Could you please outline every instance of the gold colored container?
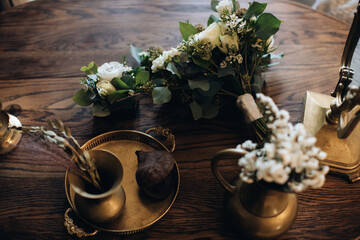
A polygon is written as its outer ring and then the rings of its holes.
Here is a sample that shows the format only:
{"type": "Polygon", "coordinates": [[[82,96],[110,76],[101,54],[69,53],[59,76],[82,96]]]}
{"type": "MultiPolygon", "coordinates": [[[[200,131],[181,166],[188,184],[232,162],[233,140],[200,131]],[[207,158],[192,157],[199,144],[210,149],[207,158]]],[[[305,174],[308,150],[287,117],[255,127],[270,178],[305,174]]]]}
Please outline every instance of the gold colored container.
{"type": "Polygon", "coordinates": [[[15,129],[11,129],[11,127],[15,127],[19,128],[22,126],[21,123],[18,118],[1,110],[0,111],[0,154],[3,154],[12,151],[18,144],[21,139],[22,134],[21,131],[19,131],[15,129]]]}
{"type": "Polygon", "coordinates": [[[108,222],[118,217],[123,209],[125,202],[125,193],[121,183],[123,176],[123,168],[119,159],[113,154],[105,150],[89,150],[90,158],[94,159],[94,163],[99,172],[101,184],[103,191],[96,189],[91,184],[75,174],[69,172],[68,179],[71,187],[76,193],[75,201],[77,209],[82,216],[89,221],[95,223],[108,222]]]}
{"type": "Polygon", "coordinates": [[[227,191],[224,203],[224,208],[234,228],[244,237],[252,239],[273,239],[283,234],[291,227],[295,220],[297,215],[298,207],[297,197],[295,193],[289,193],[268,188],[257,182],[250,184],[242,182],[238,177],[233,185],[227,182],[220,173],[218,169],[218,161],[225,158],[240,158],[247,152],[240,149],[226,149],[215,154],[212,160],[212,170],[215,176],[222,185],[227,191]]]}

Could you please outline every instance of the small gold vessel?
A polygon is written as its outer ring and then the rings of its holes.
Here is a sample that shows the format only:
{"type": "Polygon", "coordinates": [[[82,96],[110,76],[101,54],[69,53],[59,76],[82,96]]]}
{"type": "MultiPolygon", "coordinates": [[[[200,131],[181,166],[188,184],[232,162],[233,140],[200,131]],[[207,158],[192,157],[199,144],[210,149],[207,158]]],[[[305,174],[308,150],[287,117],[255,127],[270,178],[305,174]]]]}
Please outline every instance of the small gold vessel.
{"type": "Polygon", "coordinates": [[[91,159],[94,159],[94,163],[100,175],[101,191],[97,189],[90,183],[86,181],[79,176],[70,172],[69,171],[68,178],[71,188],[76,192],[75,202],[78,211],[84,218],[93,223],[98,223],[111,221],[120,215],[125,203],[125,193],[121,183],[123,176],[123,168],[121,162],[115,155],[108,151],[104,150],[90,150],[89,152],[91,159]]]}
{"type": "Polygon", "coordinates": [[[211,167],[215,176],[222,185],[227,191],[225,197],[224,208],[233,226],[239,233],[242,237],[253,239],[273,239],[285,233],[292,225],[296,218],[298,210],[298,202],[296,193],[290,193],[277,190],[267,187],[257,182],[250,184],[243,182],[237,177],[234,185],[227,182],[220,173],[218,169],[218,161],[225,158],[240,158],[247,152],[241,149],[226,149],[215,154],[212,160],[211,167]]]}
{"type": "Polygon", "coordinates": [[[3,154],[12,151],[18,144],[20,140],[22,135],[21,131],[15,130],[17,129],[12,129],[12,127],[18,128],[22,127],[22,125],[18,118],[1,110],[1,104],[0,106],[0,154],[3,154]]]}

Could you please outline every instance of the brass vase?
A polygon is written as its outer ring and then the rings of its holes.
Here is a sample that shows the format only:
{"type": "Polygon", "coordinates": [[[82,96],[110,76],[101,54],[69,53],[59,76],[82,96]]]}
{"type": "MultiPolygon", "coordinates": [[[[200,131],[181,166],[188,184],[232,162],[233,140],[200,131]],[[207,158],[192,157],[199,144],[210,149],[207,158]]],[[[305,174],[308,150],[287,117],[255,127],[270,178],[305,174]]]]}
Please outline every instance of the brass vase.
{"type": "Polygon", "coordinates": [[[294,193],[285,192],[270,188],[258,182],[250,184],[243,182],[237,177],[234,185],[227,182],[220,173],[218,169],[218,160],[226,158],[240,158],[247,152],[240,149],[226,149],[215,154],[212,160],[212,170],[215,176],[227,192],[224,203],[224,208],[230,221],[241,236],[251,239],[273,239],[285,233],[292,225],[296,218],[298,210],[298,204],[297,195],[294,193]]]}
{"type": "Polygon", "coordinates": [[[92,223],[101,223],[113,220],[120,215],[125,203],[125,193],[123,188],[121,185],[121,181],[123,177],[123,168],[119,159],[113,153],[103,150],[89,150],[90,158],[94,159],[94,163],[99,173],[102,188],[102,192],[92,186],[92,184],[75,174],[69,172],[68,178],[71,187],[76,194],[75,197],[75,206],[80,216],[92,223]]]}

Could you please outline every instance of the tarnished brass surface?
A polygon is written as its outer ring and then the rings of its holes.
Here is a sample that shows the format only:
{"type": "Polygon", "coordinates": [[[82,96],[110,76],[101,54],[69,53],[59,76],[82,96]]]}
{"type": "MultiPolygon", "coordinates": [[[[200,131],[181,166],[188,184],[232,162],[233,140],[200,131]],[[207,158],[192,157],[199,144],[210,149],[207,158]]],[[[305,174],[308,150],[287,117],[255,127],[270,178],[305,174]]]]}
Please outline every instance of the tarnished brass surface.
{"type": "Polygon", "coordinates": [[[100,191],[91,184],[76,174],[69,172],[67,175],[71,190],[73,190],[76,194],[74,200],[78,211],[81,216],[90,222],[97,223],[107,222],[113,220],[119,216],[124,206],[126,197],[121,183],[123,176],[123,168],[120,160],[112,153],[103,149],[93,149],[88,151],[91,160],[92,158],[96,167],[96,168],[100,175],[100,181],[105,182],[101,185],[104,190],[100,191]]]}
{"type": "Polygon", "coordinates": [[[224,208],[233,227],[240,233],[242,237],[246,237],[252,239],[272,239],[277,237],[286,232],[292,225],[296,219],[298,208],[297,194],[284,192],[268,188],[256,182],[252,184],[243,183],[238,177],[234,184],[228,183],[219,172],[218,165],[219,161],[226,158],[240,158],[247,152],[241,149],[226,149],[215,154],[211,163],[212,170],[215,176],[227,192],[225,196],[224,208]]]}
{"type": "Polygon", "coordinates": [[[306,94],[304,116],[303,122],[304,126],[309,133],[317,137],[316,147],[317,146],[327,153],[327,158],[322,162],[330,167],[330,172],[346,176],[351,181],[355,181],[360,180],[360,146],[359,142],[360,134],[360,123],[356,126],[347,138],[343,139],[338,138],[337,133],[337,125],[326,122],[326,113],[333,99],[334,98],[328,95],[307,91],[306,94]]]}
{"type": "Polygon", "coordinates": [[[360,74],[359,70],[354,71],[351,67],[352,59],[356,48],[359,48],[360,28],[360,0],[359,2],[350,31],[347,38],[340,64],[339,79],[334,91],[331,95],[332,97],[322,94],[307,91],[305,99],[303,124],[308,132],[317,137],[317,141],[316,145],[327,153],[327,158],[322,163],[329,165],[331,172],[347,176],[350,181],[360,180],[360,107],[360,87],[352,84],[354,74],[360,74]]]}
{"type": "Polygon", "coordinates": [[[75,201],[75,193],[70,187],[67,173],[65,177],[65,191],[69,202],[71,206],[81,219],[88,224],[98,230],[120,234],[129,234],[144,230],[159,220],[168,212],[175,200],[179,190],[180,178],[178,167],[176,163],[172,172],[176,180],[173,191],[166,199],[160,200],[151,199],[140,192],[135,177],[135,173],[137,169],[137,159],[135,152],[139,150],[148,151],[160,150],[169,151],[163,144],[148,134],[132,130],[119,130],[100,135],[92,139],[83,145],[82,148],[87,149],[103,149],[114,153],[120,160],[123,166],[124,173],[122,183],[126,196],[126,202],[123,210],[119,217],[114,220],[107,223],[92,223],[84,219],[78,211],[75,201]]]}
{"type": "Polygon", "coordinates": [[[22,125],[18,118],[1,110],[0,111],[0,154],[3,154],[9,152],[15,148],[19,142],[21,138],[22,134],[21,131],[14,129],[9,129],[12,127],[20,128],[22,125]]]}

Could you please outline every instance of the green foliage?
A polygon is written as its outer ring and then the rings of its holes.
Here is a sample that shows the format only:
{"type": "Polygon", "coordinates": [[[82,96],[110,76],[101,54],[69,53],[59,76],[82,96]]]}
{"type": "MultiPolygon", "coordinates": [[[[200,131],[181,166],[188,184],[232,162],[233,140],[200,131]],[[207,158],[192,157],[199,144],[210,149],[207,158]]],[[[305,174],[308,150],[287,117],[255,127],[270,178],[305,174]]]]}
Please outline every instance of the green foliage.
{"type": "Polygon", "coordinates": [[[116,77],[112,79],[111,84],[117,89],[129,89],[130,87],[118,77],[116,77]]]}
{"type": "Polygon", "coordinates": [[[94,103],[92,110],[92,114],[95,116],[100,117],[105,117],[110,115],[110,111],[108,107],[103,105],[99,103],[94,103]]]}
{"type": "Polygon", "coordinates": [[[204,80],[196,81],[188,80],[189,85],[191,89],[194,89],[199,88],[204,91],[206,92],[207,91],[210,89],[210,84],[208,80],[204,80]]]}
{"type": "Polygon", "coordinates": [[[131,44],[130,47],[130,51],[133,58],[140,64],[141,64],[141,59],[139,55],[139,53],[143,51],[142,49],[136,47],[131,44]]]}
{"type": "Polygon", "coordinates": [[[77,104],[81,106],[88,106],[92,104],[92,102],[91,98],[93,94],[92,92],[88,91],[84,91],[84,89],[80,89],[73,97],[73,101],[77,104]]]}
{"type": "Polygon", "coordinates": [[[171,63],[171,62],[167,64],[166,70],[167,70],[181,79],[181,77],[176,67],[173,63],[171,63]]]}
{"type": "Polygon", "coordinates": [[[207,22],[207,26],[208,26],[214,22],[218,22],[221,20],[219,18],[213,15],[210,15],[210,16],[207,22]]]}
{"type": "Polygon", "coordinates": [[[265,41],[271,36],[273,35],[279,30],[281,22],[280,20],[270,13],[263,13],[257,18],[256,25],[256,30],[255,32],[256,36],[265,41]]]}
{"type": "Polygon", "coordinates": [[[216,6],[218,5],[220,1],[218,0],[211,0],[211,9],[216,12],[217,12],[216,6]]]}
{"type": "Polygon", "coordinates": [[[189,104],[194,120],[198,120],[198,119],[202,118],[202,109],[200,105],[195,101],[194,101],[189,104]]]}
{"type": "Polygon", "coordinates": [[[111,104],[120,99],[125,98],[128,94],[128,90],[118,90],[106,96],[107,99],[110,103],[111,104]]]}
{"type": "Polygon", "coordinates": [[[219,112],[219,106],[218,106],[214,104],[203,104],[205,105],[201,105],[202,113],[202,117],[206,119],[211,119],[217,116],[219,112]]]}
{"type": "Polygon", "coordinates": [[[96,64],[93,61],[89,63],[88,66],[83,66],[83,68],[82,66],[80,70],[83,71],[88,75],[90,75],[97,74],[97,70],[98,68],[96,64]]]}
{"type": "Polygon", "coordinates": [[[255,2],[251,3],[243,18],[247,20],[254,16],[256,17],[263,13],[266,8],[267,4],[268,3],[264,3],[255,2]]]}
{"type": "Polygon", "coordinates": [[[168,88],[169,87],[155,87],[152,92],[153,103],[154,102],[156,104],[161,104],[169,102],[171,99],[172,94],[168,88]]]}
{"type": "Polygon", "coordinates": [[[147,71],[140,70],[136,75],[135,80],[135,81],[137,85],[141,85],[145,84],[148,80],[149,82],[150,75],[151,74],[147,71]]]}
{"type": "Polygon", "coordinates": [[[183,22],[179,22],[179,28],[182,36],[184,40],[188,40],[188,39],[190,36],[195,34],[199,32],[199,30],[192,25],[193,24],[183,22]]]}

